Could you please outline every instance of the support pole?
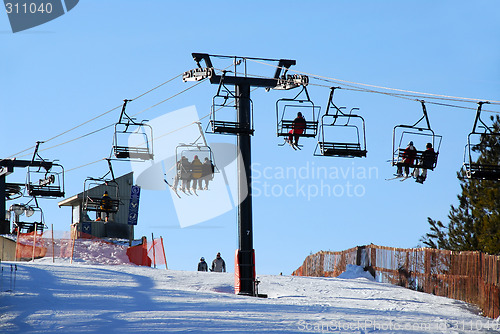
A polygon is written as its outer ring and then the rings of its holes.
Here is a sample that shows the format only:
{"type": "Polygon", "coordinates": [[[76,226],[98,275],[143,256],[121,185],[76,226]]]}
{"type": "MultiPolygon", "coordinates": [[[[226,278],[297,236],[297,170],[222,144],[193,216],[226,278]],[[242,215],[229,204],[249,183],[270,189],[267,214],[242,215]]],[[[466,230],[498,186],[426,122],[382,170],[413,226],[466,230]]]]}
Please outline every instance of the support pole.
{"type": "MultiPolygon", "coordinates": [[[[16,246],[15,257],[15,261],[18,261],[19,257],[18,256],[20,241],[20,230],[19,225],[15,225],[17,226],[17,231],[16,246]]],[[[16,216],[17,218],[17,215],[16,216]]]]}
{"type": "MultiPolygon", "coordinates": [[[[251,171],[251,136],[247,133],[239,133],[237,139],[238,153],[242,155],[238,162],[238,187],[239,191],[238,220],[239,262],[237,270],[239,270],[240,289],[239,294],[255,296],[255,268],[253,252],[252,206],[251,171]]],[[[250,85],[241,83],[236,86],[236,94],[239,98],[237,107],[238,113],[238,121],[239,125],[246,124],[250,127],[251,122],[250,85]]]]}
{"type": "Polygon", "coordinates": [[[152,243],[153,259],[153,263],[155,270],[156,268],[156,260],[155,249],[155,245],[154,236],[152,232],[152,243]]]}
{"type": "Polygon", "coordinates": [[[35,223],[34,226],[33,237],[33,241],[32,256],[32,260],[33,262],[35,258],[36,242],[37,227],[37,223],[35,223]]]}
{"type": "Polygon", "coordinates": [[[10,222],[5,219],[6,217],[6,179],[5,175],[1,175],[0,178],[0,234],[5,234],[9,233],[10,226],[10,222]]]}
{"type": "MultiPolygon", "coordinates": [[[[232,58],[235,65],[234,75],[227,76],[224,70],[221,76],[215,73],[209,54],[203,53],[193,53],[192,55],[197,65],[201,69],[200,61],[204,60],[206,67],[206,76],[202,75],[203,79],[208,77],[211,84],[218,84],[220,93],[221,85],[235,85],[235,92],[237,107],[237,122],[239,127],[248,127],[237,131],[238,191],[238,248],[235,259],[235,289],[238,294],[256,296],[255,277],[255,261],[253,245],[252,210],[251,165],[251,144],[250,135],[253,131],[251,124],[252,111],[251,107],[250,92],[251,87],[261,87],[267,90],[277,87],[281,79],[287,81],[286,73],[290,66],[297,64],[295,60],[283,59],[254,58],[216,55],[213,56],[220,58],[232,58]],[[254,59],[264,61],[273,61],[278,62],[274,78],[263,78],[248,76],[246,70],[246,59],[254,59]],[[236,70],[237,60],[245,64],[244,72],[239,76],[236,70]]],[[[200,70],[196,69],[184,73],[183,81],[199,81],[200,70]]],[[[298,86],[293,82],[286,82],[281,88],[293,88],[298,86]]],[[[307,77],[303,76],[302,81],[307,82],[307,77]]]]}
{"type": "Polygon", "coordinates": [[[72,229],[71,227],[72,233],[72,241],[71,254],[70,263],[71,265],[73,261],[74,251],[76,240],[77,229],[77,225],[72,224],[72,229]]]}
{"type": "Polygon", "coordinates": [[[51,239],[52,251],[52,255],[53,263],[55,263],[55,248],[54,235],[54,231],[53,224],[51,224],[51,239]]]}
{"type": "Polygon", "coordinates": [[[165,269],[168,270],[167,262],[165,253],[163,239],[161,235],[160,238],[162,248],[165,261],[165,269]]]}

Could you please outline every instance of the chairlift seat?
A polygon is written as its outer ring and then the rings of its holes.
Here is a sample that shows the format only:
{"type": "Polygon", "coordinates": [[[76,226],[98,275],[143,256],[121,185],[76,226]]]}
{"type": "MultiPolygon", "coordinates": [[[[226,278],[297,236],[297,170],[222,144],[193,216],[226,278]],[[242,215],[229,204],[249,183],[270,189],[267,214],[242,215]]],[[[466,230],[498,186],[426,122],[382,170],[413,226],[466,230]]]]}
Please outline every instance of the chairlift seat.
{"type": "Polygon", "coordinates": [[[106,203],[111,207],[107,210],[105,210],[101,209],[102,203],[102,197],[94,197],[88,196],[87,198],[85,210],[90,211],[99,211],[113,213],[117,213],[120,204],[120,200],[108,198],[106,203]]]}
{"type": "Polygon", "coordinates": [[[395,165],[399,167],[403,166],[407,166],[411,168],[416,168],[432,170],[436,167],[438,158],[439,152],[434,152],[434,158],[432,162],[432,167],[426,167],[420,163],[423,161],[425,151],[415,151],[415,157],[412,164],[403,163],[402,160],[406,157],[405,153],[405,149],[399,148],[398,153],[398,161],[395,165]]]}
{"type": "Polygon", "coordinates": [[[362,149],[360,143],[349,143],[327,142],[318,142],[319,147],[322,155],[326,156],[343,157],[366,157],[368,151],[362,149]]]}
{"type": "Polygon", "coordinates": [[[43,186],[32,184],[28,184],[27,188],[29,196],[39,197],[37,196],[44,197],[63,197],[65,196],[65,192],[61,190],[62,189],[58,186],[43,186]]]}
{"type": "MultiPolygon", "coordinates": [[[[318,128],[318,121],[305,121],[305,123],[303,129],[304,130],[302,134],[293,134],[301,137],[316,137],[318,128]]],[[[282,120],[280,130],[282,130],[276,134],[279,136],[289,136],[291,130],[293,133],[294,125],[295,125],[293,120],[282,120]]]]}
{"type": "Polygon", "coordinates": [[[137,147],[117,146],[112,147],[114,148],[115,157],[119,159],[133,159],[148,160],[152,160],[154,157],[153,153],[151,153],[149,149],[144,147],[137,147]]]}
{"type": "Polygon", "coordinates": [[[254,129],[250,128],[248,124],[243,124],[238,122],[222,121],[211,120],[210,122],[213,133],[226,134],[248,134],[253,135],[254,129]]]}
{"type": "MultiPolygon", "coordinates": [[[[18,222],[14,223],[18,226],[18,229],[20,233],[30,233],[30,232],[35,230],[35,222],[18,222]]],[[[36,223],[36,231],[39,232],[43,232],[44,228],[44,224],[42,223],[36,223]]]]}
{"type": "Polygon", "coordinates": [[[491,180],[495,181],[500,180],[500,165],[487,165],[475,163],[464,163],[466,170],[466,174],[467,178],[472,179],[491,180]]]}

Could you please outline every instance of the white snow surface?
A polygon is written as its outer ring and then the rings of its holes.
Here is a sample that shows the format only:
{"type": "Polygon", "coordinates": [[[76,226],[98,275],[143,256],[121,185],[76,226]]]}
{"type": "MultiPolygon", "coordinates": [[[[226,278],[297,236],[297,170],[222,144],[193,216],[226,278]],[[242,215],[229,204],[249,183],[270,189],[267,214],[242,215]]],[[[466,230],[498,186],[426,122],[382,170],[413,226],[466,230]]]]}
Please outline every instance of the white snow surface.
{"type": "Polygon", "coordinates": [[[479,316],[477,309],[463,302],[423,293],[371,280],[355,266],[350,267],[341,278],[323,278],[284,276],[260,276],[259,293],[268,294],[268,299],[234,295],[234,275],[230,273],[192,272],[149,268],[132,265],[96,265],[62,262],[53,264],[46,259],[33,263],[17,263],[15,286],[10,271],[11,262],[3,262],[2,287],[0,294],[0,333],[164,333],[168,332],[191,333],[266,333],[270,332],[299,333],[494,333],[499,326],[498,321],[479,316]]]}

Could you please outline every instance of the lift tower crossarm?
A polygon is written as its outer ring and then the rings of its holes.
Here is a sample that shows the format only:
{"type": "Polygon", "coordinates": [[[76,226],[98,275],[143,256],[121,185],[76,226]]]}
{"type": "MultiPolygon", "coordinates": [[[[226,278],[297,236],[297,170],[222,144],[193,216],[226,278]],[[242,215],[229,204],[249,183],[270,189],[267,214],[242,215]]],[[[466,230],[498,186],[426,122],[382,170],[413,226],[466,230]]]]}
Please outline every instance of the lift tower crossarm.
{"type": "MultiPolygon", "coordinates": [[[[212,55],[204,53],[192,53],[193,58],[201,70],[203,68],[200,63],[203,59],[207,68],[214,68],[210,57],[224,58],[243,59],[278,62],[274,77],[272,78],[260,78],[244,76],[245,77],[233,76],[229,76],[226,74],[224,78],[224,83],[230,85],[236,85],[240,84],[242,79],[245,79],[245,83],[253,87],[273,88],[277,85],[278,79],[285,75],[290,66],[297,64],[295,60],[283,59],[270,59],[264,58],[244,57],[232,56],[212,55]]],[[[211,73],[209,79],[212,84],[219,84],[221,80],[222,76],[211,73]]]]}

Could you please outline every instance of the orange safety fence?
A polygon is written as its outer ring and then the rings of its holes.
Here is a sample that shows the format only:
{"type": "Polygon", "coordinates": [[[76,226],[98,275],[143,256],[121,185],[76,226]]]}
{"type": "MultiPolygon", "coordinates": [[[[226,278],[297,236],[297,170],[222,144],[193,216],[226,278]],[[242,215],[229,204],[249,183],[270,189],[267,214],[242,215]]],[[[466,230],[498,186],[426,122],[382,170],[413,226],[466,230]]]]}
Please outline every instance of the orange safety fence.
{"type": "Polygon", "coordinates": [[[323,251],[308,256],[300,267],[292,275],[303,276],[335,277],[345,271],[347,264],[360,265],[373,274],[378,281],[392,283],[412,289],[460,300],[474,304],[481,308],[485,316],[496,318],[500,316],[500,256],[495,256],[473,251],[461,252],[424,248],[406,249],[372,245],[360,246],[339,252],[323,251]]]}
{"type": "Polygon", "coordinates": [[[151,244],[149,245],[148,246],[147,256],[151,259],[154,265],[154,266],[159,265],[163,265],[167,266],[166,255],[165,257],[163,242],[163,238],[159,237],[161,238],[156,238],[152,240],[151,244]]]}
{"type": "Polygon", "coordinates": [[[49,231],[42,232],[18,233],[16,240],[16,259],[26,261],[34,259],[47,258],[69,259],[76,262],[83,262],[91,264],[108,264],[115,265],[132,263],[139,265],[150,266],[153,262],[157,264],[166,264],[166,259],[163,244],[163,238],[154,239],[152,242],[148,243],[147,239],[143,237],[140,244],[135,240],[135,246],[129,247],[129,240],[109,239],[100,238],[81,232],[74,233],[67,231],[49,231]]]}

